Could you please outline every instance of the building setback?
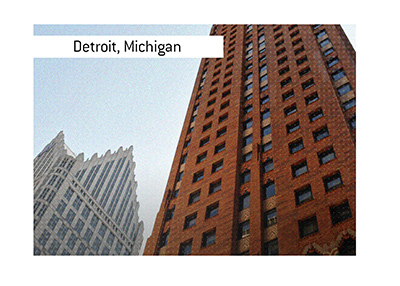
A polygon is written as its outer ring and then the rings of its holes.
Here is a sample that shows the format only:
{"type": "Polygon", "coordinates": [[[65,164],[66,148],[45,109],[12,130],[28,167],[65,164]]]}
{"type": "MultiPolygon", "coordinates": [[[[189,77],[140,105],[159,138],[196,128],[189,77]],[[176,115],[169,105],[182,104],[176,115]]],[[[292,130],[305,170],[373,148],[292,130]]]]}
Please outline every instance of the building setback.
{"type": "Polygon", "coordinates": [[[224,58],[202,59],[163,199],[152,232],[146,243],[144,255],[261,255],[310,255],[355,254],[356,225],[355,182],[355,88],[355,52],[340,25],[213,25],[211,35],[224,35],[224,58]]]}
{"type": "Polygon", "coordinates": [[[100,157],[95,154],[89,159],[84,161],[83,154],[75,155],[64,142],[64,135],[61,131],[43,150],[34,160],[34,255],[138,255],[143,241],[143,222],[139,221],[138,212],[139,206],[136,195],[137,184],[134,174],[135,163],[133,161],[132,146],[124,151],[121,146],[117,152],[111,153],[110,150],[100,157]]]}

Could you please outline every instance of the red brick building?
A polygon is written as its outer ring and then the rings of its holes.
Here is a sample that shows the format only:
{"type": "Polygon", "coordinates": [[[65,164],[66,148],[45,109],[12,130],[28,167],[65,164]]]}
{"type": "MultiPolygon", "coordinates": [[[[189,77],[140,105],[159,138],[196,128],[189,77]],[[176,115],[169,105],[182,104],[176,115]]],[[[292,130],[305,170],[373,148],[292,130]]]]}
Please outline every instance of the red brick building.
{"type": "Polygon", "coordinates": [[[355,51],[339,25],[213,25],[211,35],[224,35],[224,58],[202,59],[164,196],[152,233],[145,247],[144,255],[231,255],[248,254],[252,255],[355,254],[356,217],[355,192],[355,124],[355,51]]]}

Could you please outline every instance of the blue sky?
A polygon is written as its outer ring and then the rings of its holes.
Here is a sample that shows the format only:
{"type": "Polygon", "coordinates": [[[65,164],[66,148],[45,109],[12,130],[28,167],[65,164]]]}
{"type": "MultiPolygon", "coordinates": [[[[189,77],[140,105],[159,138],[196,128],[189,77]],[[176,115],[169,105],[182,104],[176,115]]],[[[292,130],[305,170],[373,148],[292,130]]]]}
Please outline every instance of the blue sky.
{"type": "MultiPolygon", "coordinates": [[[[158,58],[154,59],[34,59],[34,156],[38,153],[63,129],[67,145],[77,154],[83,152],[86,159],[95,153],[103,154],[109,149],[114,152],[121,146],[128,148],[131,144],[134,149],[135,171],[138,187],[137,192],[140,205],[139,215],[145,224],[145,241],[151,233],[155,217],[158,211],[165,188],[199,65],[201,59],[174,59],[158,58]]],[[[54,25],[35,25],[34,30],[35,35],[208,35],[212,25],[54,25]]],[[[344,28],[355,48],[355,25],[345,25],[344,28]]]]}

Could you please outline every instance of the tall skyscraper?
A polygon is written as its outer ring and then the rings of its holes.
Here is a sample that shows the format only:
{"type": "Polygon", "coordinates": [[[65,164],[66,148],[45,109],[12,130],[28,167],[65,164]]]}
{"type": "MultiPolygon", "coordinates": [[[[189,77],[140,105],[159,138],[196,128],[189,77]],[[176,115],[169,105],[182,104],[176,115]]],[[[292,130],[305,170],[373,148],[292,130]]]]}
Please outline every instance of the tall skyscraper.
{"type": "Polygon", "coordinates": [[[115,154],[108,151],[99,158],[96,153],[89,159],[84,161],[84,157],[82,153],[76,156],[64,142],[64,135],[61,131],[43,150],[34,160],[34,255],[138,255],[143,241],[143,222],[139,221],[138,212],[139,206],[136,195],[137,184],[134,174],[135,163],[133,161],[132,146],[124,151],[121,146],[115,154]]]}
{"type": "Polygon", "coordinates": [[[211,35],[224,35],[224,58],[202,59],[165,192],[152,234],[146,242],[145,255],[262,255],[298,255],[355,254],[356,225],[355,182],[355,87],[355,52],[340,25],[213,25],[211,35]]]}

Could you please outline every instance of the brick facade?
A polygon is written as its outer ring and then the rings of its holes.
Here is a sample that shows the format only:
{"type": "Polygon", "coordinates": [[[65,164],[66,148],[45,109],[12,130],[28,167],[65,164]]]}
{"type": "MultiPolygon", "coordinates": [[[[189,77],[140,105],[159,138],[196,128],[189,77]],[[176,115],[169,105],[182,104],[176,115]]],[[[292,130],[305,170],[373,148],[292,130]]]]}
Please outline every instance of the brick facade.
{"type": "Polygon", "coordinates": [[[152,233],[146,244],[144,255],[167,255],[190,254],[194,255],[271,254],[345,254],[354,252],[355,233],[355,101],[355,53],[339,25],[214,25],[210,35],[224,35],[224,59],[202,59],[164,196],[152,233]],[[207,210],[218,203],[218,214],[208,218],[207,210]],[[241,201],[246,193],[250,193],[250,204],[241,201]],[[220,182],[217,192],[210,192],[211,186],[218,186],[220,182]],[[185,222],[197,217],[187,228],[185,222]],[[201,193],[198,199],[195,192],[201,193]],[[266,195],[266,186],[270,186],[266,195]]]}

